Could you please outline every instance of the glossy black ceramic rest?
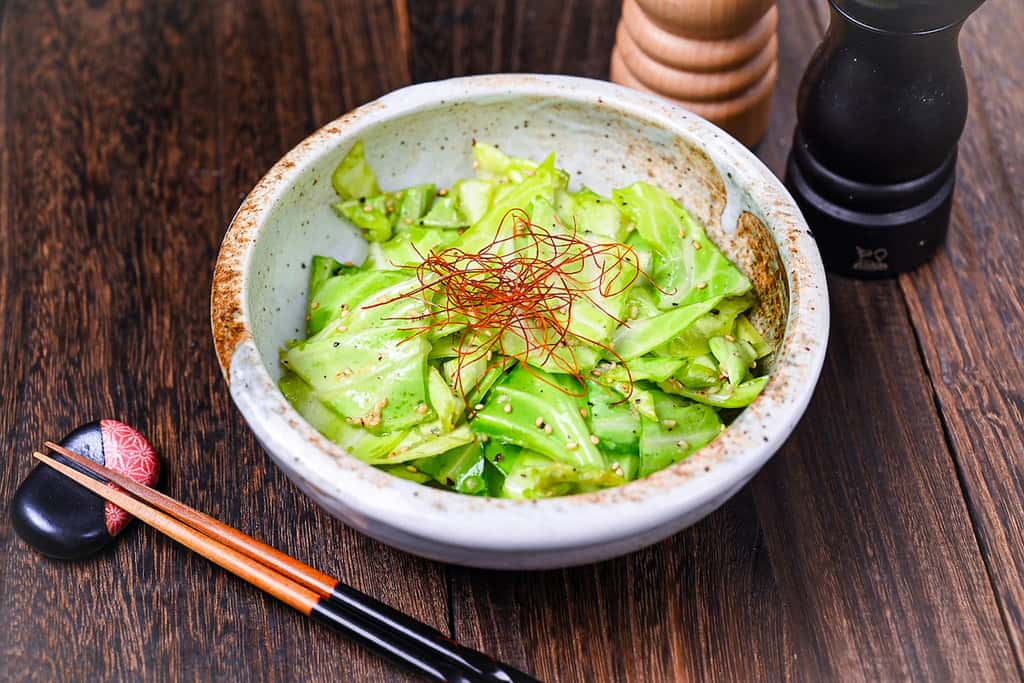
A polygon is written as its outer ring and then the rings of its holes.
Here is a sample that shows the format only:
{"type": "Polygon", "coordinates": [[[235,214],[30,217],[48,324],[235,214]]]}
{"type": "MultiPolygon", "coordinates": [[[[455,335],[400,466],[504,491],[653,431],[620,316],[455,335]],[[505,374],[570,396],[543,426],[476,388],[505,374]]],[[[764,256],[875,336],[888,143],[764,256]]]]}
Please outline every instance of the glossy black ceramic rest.
{"type": "Polygon", "coordinates": [[[960,25],[984,0],[831,0],[832,16],[827,35],[805,71],[798,99],[798,123],[785,181],[811,226],[826,265],[832,271],[862,277],[886,277],[910,270],[927,260],[943,242],[947,231],[955,182],[957,145],[967,117],[967,91],[958,48],[960,25]]]}
{"type": "MultiPolygon", "coordinates": [[[[48,466],[40,464],[32,470],[16,491],[10,506],[10,517],[13,528],[24,541],[44,555],[60,559],[78,559],[94,554],[112,541],[131,518],[123,511],[48,466]]],[[[64,447],[147,485],[154,484],[159,474],[159,462],[155,452],[143,436],[127,425],[113,420],[102,420],[81,426],[69,434],[60,442],[64,447]]],[[[77,469],[74,463],[59,454],[51,454],[56,459],[77,469]]]]}

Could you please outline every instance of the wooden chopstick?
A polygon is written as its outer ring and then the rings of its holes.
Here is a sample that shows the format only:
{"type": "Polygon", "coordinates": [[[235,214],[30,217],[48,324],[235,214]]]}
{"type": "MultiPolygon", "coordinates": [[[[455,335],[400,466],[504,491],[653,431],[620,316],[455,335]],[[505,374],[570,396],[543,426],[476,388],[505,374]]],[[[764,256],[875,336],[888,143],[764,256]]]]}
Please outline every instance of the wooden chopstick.
{"type": "Polygon", "coordinates": [[[329,597],[339,581],[294,558],[235,529],[206,514],[187,506],[164,494],[53,442],[45,441],[45,446],[114,483],[154,507],[174,517],[227,546],[258,561],[290,579],[303,585],[324,597],[329,597]]]}
{"type": "MultiPolygon", "coordinates": [[[[363,619],[340,608],[308,588],[244,554],[214,539],[133,497],[41,453],[35,452],[32,456],[178,542],[304,614],[359,641],[364,645],[420,674],[437,681],[469,682],[483,679],[468,672],[464,672],[446,661],[431,658],[432,653],[424,653],[420,648],[409,648],[404,638],[389,638],[375,629],[363,619]]],[[[97,464],[89,461],[92,470],[97,464]]]]}
{"type": "Polygon", "coordinates": [[[530,676],[485,654],[460,645],[438,631],[359,591],[201,512],[55,443],[47,441],[45,445],[81,467],[112,482],[153,507],[188,525],[233,550],[271,569],[379,629],[392,632],[421,646],[481,680],[534,682],[530,676]]]}

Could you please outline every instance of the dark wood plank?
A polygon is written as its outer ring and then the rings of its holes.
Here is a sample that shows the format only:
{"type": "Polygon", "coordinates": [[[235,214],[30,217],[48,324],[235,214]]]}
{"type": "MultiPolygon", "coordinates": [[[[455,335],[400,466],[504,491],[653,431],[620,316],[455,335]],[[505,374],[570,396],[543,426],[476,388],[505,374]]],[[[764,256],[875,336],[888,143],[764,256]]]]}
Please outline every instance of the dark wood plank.
{"type": "MultiPolygon", "coordinates": [[[[957,480],[899,288],[895,283],[867,283],[836,277],[830,279],[832,327],[829,353],[815,399],[791,440],[752,485],[796,653],[793,676],[805,680],[890,680],[901,679],[1004,680],[1015,674],[957,480]]],[[[804,64],[828,23],[827,2],[812,0],[802,3],[779,3],[782,61],[793,65],[784,55],[800,44],[804,64]]],[[[758,153],[780,175],[792,140],[797,78],[780,78],[771,127],[758,153]]]]}
{"type": "Polygon", "coordinates": [[[483,3],[470,0],[438,0],[434,2],[412,2],[410,8],[414,56],[412,62],[412,77],[417,81],[492,72],[536,72],[582,74],[600,77],[607,76],[612,41],[621,3],[607,1],[569,0],[562,2],[543,2],[520,0],[497,0],[483,3]]]}
{"type": "MultiPolygon", "coordinates": [[[[3,24],[4,116],[0,295],[3,397],[0,431],[11,450],[0,464],[0,489],[5,500],[29,467],[26,448],[88,419],[111,415],[140,426],[166,457],[165,487],[174,495],[289,551],[420,618],[447,630],[447,592],[442,568],[396,552],[346,529],[315,507],[270,464],[231,405],[209,346],[208,284],[221,236],[240,198],[278,157],[319,122],[399,84],[406,67],[404,54],[383,49],[352,73],[338,68],[334,33],[309,31],[314,8],[270,4],[130,3],[23,3],[9,7],[3,24]],[[310,90],[316,83],[306,72],[313,63],[331,65],[348,100],[333,100],[310,90]]],[[[226,680],[397,680],[394,669],[146,529],[131,529],[116,547],[78,565],[47,561],[30,552],[1,524],[3,595],[0,675],[35,680],[226,680]]],[[[365,23],[343,28],[346,51],[365,54],[392,41],[396,29],[389,2],[368,2],[360,8],[365,23]]],[[[353,8],[334,3],[322,10],[343,19],[353,8]]]]}
{"type": "Polygon", "coordinates": [[[856,283],[832,277],[832,342],[816,398],[792,439],[752,485],[786,616],[798,654],[799,678],[806,680],[1008,680],[1016,674],[1007,640],[956,480],[956,476],[896,282],[856,283]]]}
{"type": "MultiPolygon", "coordinates": [[[[3,490],[8,494],[28,469],[27,451],[45,435],[58,435],[87,420],[112,415],[140,425],[169,454],[187,445],[191,433],[174,422],[179,407],[189,414],[207,398],[201,384],[187,392],[179,370],[204,362],[206,344],[188,338],[188,296],[201,301],[200,283],[194,278],[175,284],[163,276],[182,257],[177,242],[187,240],[212,252],[212,239],[204,240],[204,217],[216,204],[216,184],[196,171],[215,167],[215,137],[173,137],[184,129],[213,131],[211,83],[181,80],[174,62],[202,65],[202,53],[180,54],[174,42],[210,45],[210,24],[194,12],[143,12],[137,3],[119,16],[107,9],[23,3],[7,9],[3,30],[3,60],[10,78],[4,146],[10,156],[9,201],[1,234],[12,260],[4,276],[15,278],[2,341],[4,355],[18,360],[4,364],[4,388],[19,400],[5,403],[3,434],[10,453],[3,463],[3,490]]],[[[134,530],[119,546],[90,561],[71,565],[47,561],[28,551],[5,526],[4,581],[5,664],[21,676],[43,680],[68,679],[85,666],[101,677],[125,679],[155,674],[154,664],[166,658],[166,674],[182,676],[182,651],[174,635],[217,628],[192,629],[199,593],[208,599],[215,590],[195,591],[182,573],[195,565],[149,532],[134,530]],[[157,601],[184,608],[158,616],[149,606],[157,601]]],[[[222,666],[237,664],[247,645],[226,633],[222,666]]],[[[180,480],[175,458],[168,461],[169,481],[180,480]]],[[[194,423],[200,432],[210,426],[210,414],[194,423]]],[[[215,645],[207,653],[218,660],[215,645]]]]}
{"type": "MultiPolygon", "coordinates": [[[[11,299],[9,277],[11,271],[10,252],[11,240],[5,237],[4,227],[11,225],[10,216],[12,204],[10,197],[10,177],[11,173],[9,147],[7,140],[7,107],[8,63],[3,59],[5,40],[4,19],[6,8],[6,0],[0,4],[0,340],[7,337],[6,311],[11,299]]],[[[0,405],[6,405],[8,398],[5,384],[0,382],[0,405]]],[[[0,416],[0,429],[4,427],[2,414],[0,416]]],[[[0,541],[2,541],[4,530],[0,528],[0,541]]]]}
{"type": "Polygon", "coordinates": [[[784,623],[762,536],[749,492],[745,491],[696,527],[658,545],[624,558],[592,566],[559,571],[518,574],[452,568],[452,592],[457,637],[464,641],[489,650],[532,671],[546,681],[776,680],[782,678],[789,654],[788,629],[784,623]]]}
{"type": "Polygon", "coordinates": [[[966,25],[961,42],[968,79],[971,111],[960,149],[959,178],[948,245],[932,263],[901,280],[957,462],[987,565],[1015,648],[1018,665],[1024,671],[1024,466],[1024,354],[1019,340],[1024,332],[1024,285],[1019,274],[1024,256],[1024,195],[1018,183],[1024,168],[1024,45],[1019,38],[1024,30],[1024,17],[1014,0],[990,0],[966,25]]]}
{"type": "Polygon", "coordinates": [[[278,120],[283,123],[297,120],[295,108],[306,109],[306,122],[297,135],[287,135],[287,146],[291,147],[298,139],[349,110],[410,82],[408,14],[405,0],[373,0],[353,1],[297,0],[293,3],[270,0],[263,0],[260,7],[277,30],[272,34],[280,41],[275,60],[269,64],[281,96],[276,102],[278,120]],[[285,30],[278,21],[286,15],[292,18],[285,30]],[[282,30],[295,31],[285,35],[282,30]]]}

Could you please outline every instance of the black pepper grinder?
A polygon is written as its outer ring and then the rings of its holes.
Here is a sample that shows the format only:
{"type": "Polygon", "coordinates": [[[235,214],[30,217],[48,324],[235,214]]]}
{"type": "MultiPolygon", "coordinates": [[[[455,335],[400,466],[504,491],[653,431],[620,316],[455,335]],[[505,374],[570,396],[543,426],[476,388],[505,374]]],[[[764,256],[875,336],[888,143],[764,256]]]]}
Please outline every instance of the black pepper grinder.
{"type": "Polygon", "coordinates": [[[959,32],[964,21],[985,0],[832,0],[829,30],[804,74],[798,97],[798,122],[785,180],[812,228],[828,270],[866,278],[888,277],[914,268],[928,259],[943,242],[948,228],[956,171],[957,145],[967,117],[967,90],[958,47],[959,32]]]}

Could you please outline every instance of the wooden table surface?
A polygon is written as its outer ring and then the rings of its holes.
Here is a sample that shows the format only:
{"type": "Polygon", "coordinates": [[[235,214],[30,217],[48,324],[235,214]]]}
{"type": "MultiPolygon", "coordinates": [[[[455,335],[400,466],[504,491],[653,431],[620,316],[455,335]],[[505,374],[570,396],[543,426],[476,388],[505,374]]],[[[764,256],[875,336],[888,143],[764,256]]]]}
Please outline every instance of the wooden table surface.
{"type": "MultiPolygon", "coordinates": [[[[445,566],[400,553],[349,530],[314,506],[267,460],[236,411],[215,365],[208,320],[210,276],[224,230],[240,200],[274,161],[311,131],[347,110],[410,82],[492,71],[562,72],[605,78],[618,14],[618,0],[418,0],[267,0],[242,3],[171,0],[0,0],[0,444],[0,499],[6,501],[30,467],[30,449],[82,422],[105,416],[123,419],[146,432],[166,458],[165,490],[480,648],[552,681],[801,680],[1007,680],[1020,678],[1024,659],[1024,215],[1024,15],[1017,0],[990,0],[969,22],[961,39],[971,101],[949,243],[932,263],[897,280],[870,283],[830,277],[833,312],[831,347],[816,395],[795,435],[753,482],[706,520],[653,548],[596,566],[540,573],[504,573],[445,566]]],[[[116,546],[76,565],[46,560],[28,549],[0,520],[0,680],[95,680],[398,680],[396,670],[144,527],[132,528],[116,546]]],[[[789,148],[798,79],[828,20],[819,0],[782,0],[780,78],[770,133],[757,152],[778,173],[789,148]]]]}

